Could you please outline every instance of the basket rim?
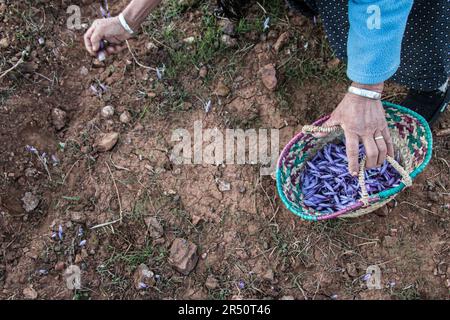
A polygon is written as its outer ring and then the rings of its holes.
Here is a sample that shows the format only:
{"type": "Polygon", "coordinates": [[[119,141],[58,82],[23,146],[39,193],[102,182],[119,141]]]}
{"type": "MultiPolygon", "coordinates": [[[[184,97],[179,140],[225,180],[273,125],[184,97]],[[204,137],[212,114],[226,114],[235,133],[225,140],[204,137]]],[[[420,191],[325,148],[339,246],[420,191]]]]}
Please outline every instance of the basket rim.
{"type": "MultiPolygon", "coordinates": [[[[330,219],[339,215],[338,212],[330,213],[330,214],[314,216],[310,214],[306,214],[305,211],[293,207],[290,200],[284,195],[281,184],[281,163],[284,158],[291,147],[301,139],[305,135],[303,132],[299,132],[288,142],[281,152],[277,162],[276,180],[277,192],[286,208],[294,214],[306,220],[314,221],[330,219]]],[[[413,179],[424,170],[429,163],[432,156],[433,142],[432,133],[428,123],[421,115],[410,109],[387,101],[382,101],[383,106],[392,107],[412,116],[418,120],[424,129],[428,148],[424,159],[422,163],[410,173],[410,177],[413,179]]],[[[405,185],[402,181],[398,186],[381,192],[370,197],[369,199],[376,202],[387,198],[397,194],[405,188],[405,185]]],[[[320,118],[313,123],[313,125],[318,125],[322,124],[329,119],[330,115],[327,115],[320,118]]],[[[360,201],[349,207],[351,211],[350,212],[363,206],[363,203],[360,201]]]]}

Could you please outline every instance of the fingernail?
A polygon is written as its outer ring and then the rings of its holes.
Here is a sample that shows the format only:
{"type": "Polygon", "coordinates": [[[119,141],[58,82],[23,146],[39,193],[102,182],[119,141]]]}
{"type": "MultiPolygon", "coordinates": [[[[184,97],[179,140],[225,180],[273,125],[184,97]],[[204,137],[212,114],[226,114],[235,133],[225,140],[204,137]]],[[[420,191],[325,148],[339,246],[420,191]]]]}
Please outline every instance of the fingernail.
{"type": "Polygon", "coordinates": [[[358,173],[354,171],[355,172],[352,172],[353,177],[354,176],[357,176],[358,174],[358,173]]]}

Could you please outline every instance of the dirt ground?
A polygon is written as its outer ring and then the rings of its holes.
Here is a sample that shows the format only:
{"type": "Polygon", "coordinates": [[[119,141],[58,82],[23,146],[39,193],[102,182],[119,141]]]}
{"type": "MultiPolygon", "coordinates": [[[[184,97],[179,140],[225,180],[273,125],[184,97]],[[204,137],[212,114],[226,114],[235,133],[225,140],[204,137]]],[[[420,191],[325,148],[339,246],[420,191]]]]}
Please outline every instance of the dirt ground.
{"type": "MultiPolygon", "coordinates": [[[[16,63],[25,49],[29,52],[24,62],[0,81],[0,299],[318,299],[448,299],[450,282],[449,263],[450,158],[448,137],[435,137],[433,160],[413,185],[385,208],[374,213],[354,220],[337,220],[318,223],[303,222],[285,209],[275,191],[275,181],[269,176],[260,176],[258,165],[175,165],[170,160],[172,131],[181,127],[193,132],[193,122],[200,119],[207,128],[280,128],[280,148],[302,127],[333,109],[346,90],[345,65],[334,58],[325,38],[320,22],[293,15],[278,1],[263,1],[253,6],[245,19],[232,24],[214,16],[215,1],[201,1],[192,7],[185,7],[176,0],[168,0],[146,22],[141,33],[129,43],[135,58],[128,50],[101,63],[88,56],[82,45],[83,28],[74,31],[67,28],[67,8],[73,1],[0,1],[0,70],[7,70],[16,63]],[[174,269],[169,260],[172,241],[180,237],[198,246],[198,264],[187,276],[174,269]],[[81,289],[71,291],[65,284],[64,269],[75,264],[81,269],[81,289]],[[268,64],[275,64],[278,82],[275,91],[268,90],[261,80],[260,69],[268,64]],[[371,264],[381,268],[381,289],[369,290],[363,278],[371,264]],[[110,151],[100,152],[99,139],[112,132],[119,133],[118,142],[110,151]],[[138,267],[144,263],[153,274],[148,286],[140,286],[138,267]],[[47,154],[47,165],[27,149],[27,145],[47,154]],[[137,65],[135,57],[143,65],[165,69],[160,80],[155,71],[137,65]],[[105,117],[100,111],[109,104],[115,108],[114,116],[105,117]],[[108,86],[106,92],[96,96],[90,87],[108,86]],[[262,30],[265,17],[271,17],[269,30],[262,30]],[[211,110],[206,114],[204,106],[211,99],[211,110]],[[221,183],[230,184],[230,190],[221,189],[221,183]],[[113,224],[92,228],[116,220],[113,224]]],[[[79,1],[84,25],[99,17],[98,1],[79,1]]],[[[403,88],[389,84],[384,99],[398,103],[406,92],[403,88]]],[[[435,127],[435,131],[450,127],[450,115],[448,111],[435,127]]],[[[127,1],[110,1],[111,11],[117,14],[127,1]]]]}

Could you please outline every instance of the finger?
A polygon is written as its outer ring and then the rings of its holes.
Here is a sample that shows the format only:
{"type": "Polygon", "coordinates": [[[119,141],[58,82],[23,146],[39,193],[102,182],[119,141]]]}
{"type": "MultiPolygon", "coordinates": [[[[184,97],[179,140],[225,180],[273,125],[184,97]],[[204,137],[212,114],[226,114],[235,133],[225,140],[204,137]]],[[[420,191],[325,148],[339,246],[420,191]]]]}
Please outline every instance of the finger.
{"type": "Polygon", "coordinates": [[[100,42],[102,39],[102,35],[101,31],[99,27],[97,27],[94,31],[91,38],[92,48],[95,54],[100,48],[100,42]]]}
{"type": "Polygon", "coordinates": [[[372,168],[376,167],[378,159],[378,148],[373,136],[367,136],[363,138],[363,143],[365,148],[366,156],[366,168],[372,168]]]}
{"type": "Polygon", "coordinates": [[[388,128],[387,127],[380,133],[383,135],[387,148],[387,155],[394,157],[394,148],[391,136],[388,128]]]}
{"type": "Polygon", "coordinates": [[[86,49],[91,55],[95,55],[95,53],[92,48],[91,38],[92,34],[94,31],[95,27],[92,25],[87,31],[84,36],[84,42],[86,49]]]}
{"type": "Polygon", "coordinates": [[[356,176],[358,175],[359,167],[358,154],[359,156],[359,138],[356,134],[345,131],[344,130],[345,137],[346,151],[348,162],[349,171],[351,175],[356,176]]]}
{"type": "MultiPolygon", "coordinates": [[[[327,127],[332,127],[337,126],[340,124],[332,118],[330,116],[330,119],[329,119],[323,124],[321,126],[326,128],[327,127]]],[[[318,132],[313,134],[313,136],[317,138],[321,138],[326,136],[330,133],[322,132],[318,132]]]]}
{"type": "Polygon", "coordinates": [[[378,155],[377,166],[381,166],[385,160],[386,159],[387,151],[387,147],[384,136],[382,135],[380,130],[376,130],[375,135],[375,142],[377,146],[378,150],[378,155]]]}

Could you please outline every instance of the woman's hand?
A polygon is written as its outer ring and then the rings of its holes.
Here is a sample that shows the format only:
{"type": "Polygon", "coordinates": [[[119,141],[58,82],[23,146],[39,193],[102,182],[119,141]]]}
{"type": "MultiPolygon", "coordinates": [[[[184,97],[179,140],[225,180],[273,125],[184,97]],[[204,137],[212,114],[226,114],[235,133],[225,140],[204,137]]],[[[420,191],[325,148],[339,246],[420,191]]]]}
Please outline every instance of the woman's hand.
{"type": "Polygon", "coordinates": [[[85,46],[87,50],[91,55],[96,56],[100,48],[100,42],[104,40],[108,42],[108,44],[105,49],[108,54],[114,54],[119,52],[125,48],[123,42],[132,36],[122,27],[118,17],[111,17],[113,18],[99,19],[94,21],[92,25],[85,34],[84,37],[85,46]]]}
{"type": "MultiPolygon", "coordinates": [[[[357,175],[359,171],[358,155],[359,147],[359,141],[363,142],[367,158],[366,161],[366,167],[371,168],[379,166],[383,163],[387,155],[394,157],[394,151],[392,142],[387,125],[384,110],[380,101],[359,96],[348,92],[343,99],[333,112],[330,118],[323,126],[334,126],[339,125],[344,129],[347,154],[349,165],[349,172],[353,175],[357,175]],[[384,137],[377,139],[374,137],[384,137]]],[[[371,86],[365,85],[361,85],[353,83],[352,85],[358,87],[382,93],[383,84],[371,86]]]]}

